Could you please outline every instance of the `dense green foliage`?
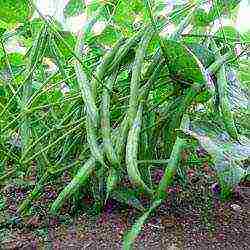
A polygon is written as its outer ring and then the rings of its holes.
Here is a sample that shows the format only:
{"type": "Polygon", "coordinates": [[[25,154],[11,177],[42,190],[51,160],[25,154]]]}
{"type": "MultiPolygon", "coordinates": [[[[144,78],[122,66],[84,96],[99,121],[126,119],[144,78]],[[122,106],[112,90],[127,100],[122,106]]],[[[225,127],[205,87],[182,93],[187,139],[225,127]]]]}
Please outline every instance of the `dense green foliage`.
{"type": "Polygon", "coordinates": [[[70,0],[64,10],[65,17],[70,17],[84,13],[88,13],[88,22],[77,34],[63,30],[63,26],[51,18],[42,16],[35,19],[30,19],[31,12],[37,7],[32,6],[32,1],[0,1],[1,46],[0,51],[0,172],[0,184],[12,177],[24,176],[29,173],[32,166],[36,166],[36,185],[19,207],[19,213],[25,213],[39,196],[49,180],[58,178],[66,169],[72,174],[72,181],[63,188],[59,195],[51,204],[50,213],[54,215],[59,213],[63,204],[80,198],[84,192],[90,192],[95,199],[95,208],[101,210],[109,197],[130,205],[144,213],[124,239],[124,248],[129,249],[146,219],[167,197],[167,190],[172,184],[178,170],[186,160],[181,156],[184,150],[196,147],[200,144],[211,156],[221,189],[221,198],[227,198],[240,181],[249,174],[249,168],[244,164],[250,156],[249,99],[249,64],[249,34],[239,34],[234,27],[224,26],[212,34],[211,29],[213,22],[222,15],[230,15],[240,1],[214,1],[208,13],[203,11],[203,1],[188,1],[181,5],[175,5],[172,11],[165,18],[159,13],[167,7],[159,1],[99,1],[84,7],[83,1],[70,0]],[[7,46],[11,39],[16,39],[18,43],[27,48],[25,55],[19,51],[10,51],[7,46]],[[164,173],[158,186],[152,180],[152,170],[156,168],[162,169],[164,173]],[[161,33],[170,22],[176,25],[172,33],[161,37],[161,33]],[[95,25],[101,21],[106,22],[103,32],[95,33],[95,25]],[[148,205],[141,204],[142,192],[148,199],[148,205]],[[237,44],[241,46],[242,54],[235,54],[235,48],[237,44]],[[129,188],[125,183],[128,178],[130,182],[129,188]],[[188,33],[184,32],[191,25],[191,29],[188,33]],[[17,22],[19,25],[11,29],[17,22]]]}

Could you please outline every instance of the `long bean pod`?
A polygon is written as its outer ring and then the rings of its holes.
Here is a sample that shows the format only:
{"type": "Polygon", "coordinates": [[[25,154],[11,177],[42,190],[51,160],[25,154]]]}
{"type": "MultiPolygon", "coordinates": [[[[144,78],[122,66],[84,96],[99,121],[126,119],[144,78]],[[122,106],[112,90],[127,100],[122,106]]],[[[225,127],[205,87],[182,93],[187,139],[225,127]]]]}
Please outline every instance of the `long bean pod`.
{"type": "Polygon", "coordinates": [[[117,55],[120,48],[123,44],[124,43],[124,39],[120,39],[114,46],[111,50],[110,52],[106,53],[101,64],[97,67],[95,75],[95,79],[94,77],[90,85],[91,85],[94,98],[96,98],[97,87],[99,82],[101,82],[102,83],[104,79],[107,74],[107,70],[110,66],[111,64],[114,68],[117,67],[118,67],[119,62],[114,63],[114,57],[117,55]]]}
{"type": "MultiPolygon", "coordinates": [[[[25,113],[26,108],[26,106],[32,94],[32,82],[31,84],[32,79],[31,79],[33,72],[37,66],[38,63],[42,58],[45,51],[47,42],[46,38],[47,34],[47,26],[43,25],[31,50],[30,59],[28,69],[28,73],[29,77],[24,83],[22,87],[22,89],[21,110],[25,113]]],[[[28,120],[28,116],[25,114],[22,119],[21,128],[21,134],[22,152],[24,153],[29,145],[30,141],[30,130],[28,120]]]]}
{"type": "Polygon", "coordinates": [[[140,103],[137,113],[136,117],[129,132],[127,141],[126,152],[126,162],[128,175],[132,183],[144,189],[147,193],[151,194],[152,192],[147,186],[142,179],[138,167],[138,160],[137,162],[138,153],[139,139],[141,128],[142,119],[143,105],[141,104],[140,103]]]}
{"type": "MultiPolygon", "coordinates": [[[[104,165],[105,165],[103,157],[103,152],[100,151],[97,140],[96,132],[98,127],[99,115],[97,107],[95,103],[95,98],[93,94],[93,92],[86,74],[83,70],[81,64],[77,61],[76,61],[74,67],[75,65],[75,70],[80,90],[81,90],[83,100],[85,104],[86,108],[86,124],[87,138],[90,148],[92,154],[96,159],[97,160],[104,165]]],[[[76,53],[80,54],[81,47],[82,33],[78,38],[77,44],[76,47],[76,53]]]]}
{"type": "Polygon", "coordinates": [[[121,46],[118,52],[115,56],[112,62],[107,69],[107,72],[113,72],[113,71],[122,61],[127,55],[129,51],[133,46],[137,45],[137,44],[140,40],[145,32],[145,28],[142,28],[141,30],[128,40],[125,44],[121,46]]]}
{"type": "Polygon", "coordinates": [[[50,213],[54,215],[56,215],[58,211],[62,206],[67,199],[72,196],[75,192],[79,190],[79,189],[84,183],[88,178],[90,174],[94,171],[95,167],[95,163],[96,161],[94,157],[91,157],[90,159],[86,161],[84,165],[79,169],[77,173],[71,181],[62,191],[57,198],[53,203],[50,209],[50,213]]]}
{"type": "MultiPolygon", "coordinates": [[[[141,86],[139,91],[140,95],[138,99],[139,100],[143,102],[147,99],[150,89],[152,85],[157,78],[163,66],[164,59],[161,58],[161,56],[160,51],[157,51],[153,58],[153,60],[149,66],[145,74],[144,75],[144,79],[146,80],[146,84],[145,84],[141,86]]],[[[119,161],[121,161],[122,157],[124,154],[125,147],[128,133],[129,129],[129,122],[128,115],[126,115],[123,120],[120,126],[120,128],[118,132],[119,134],[115,139],[115,150],[117,154],[119,161]]]]}
{"type": "Polygon", "coordinates": [[[101,123],[101,127],[103,142],[104,153],[111,164],[118,165],[118,161],[116,153],[114,150],[111,138],[110,114],[110,94],[112,90],[113,86],[117,78],[118,72],[118,67],[113,74],[107,81],[106,86],[108,88],[103,90],[102,103],[102,112],[101,123]]]}
{"type": "MultiPolygon", "coordinates": [[[[184,139],[177,137],[175,142],[167,165],[163,176],[159,184],[156,195],[156,199],[160,199],[164,200],[167,196],[167,194],[166,189],[170,187],[172,185],[177,168],[181,160],[181,154],[184,149],[186,145],[186,143],[185,139],[184,139]]],[[[183,129],[187,127],[187,122],[188,124],[187,117],[183,115],[182,121],[180,127],[181,128],[183,129]]]]}
{"type": "Polygon", "coordinates": [[[130,94],[128,112],[128,116],[130,127],[133,122],[136,116],[138,107],[138,99],[139,95],[140,81],[142,73],[143,63],[146,52],[148,45],[151,40],[154,33],[151,27],[149,27],[144,34],[137,50],[136,49],[136,54],[134,63],[132,71],[132,76],[130,86],[130,94]]]}

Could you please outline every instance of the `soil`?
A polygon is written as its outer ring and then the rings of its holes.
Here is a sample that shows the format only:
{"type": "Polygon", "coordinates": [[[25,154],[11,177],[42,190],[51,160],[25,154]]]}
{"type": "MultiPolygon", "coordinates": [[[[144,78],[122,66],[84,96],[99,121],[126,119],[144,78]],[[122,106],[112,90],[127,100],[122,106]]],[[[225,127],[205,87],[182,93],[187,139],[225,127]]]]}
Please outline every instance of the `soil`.
{"type": "MultiPolygon", "coordinates": [[[[210,192],[213,181],[213,174],[206,174],[203,170],[202,174],[190,171],[189,176],[189,182],[185,188],[176,186],[175,189],[170,190],[169,198],[155,213],[145,225],[135,244],[135,249],[243,249],[250,249],[250,183],[242,183],[228,202],[219,201],[218,194],[210,192]]],[[[27,195],[27,188],[19,185],[14,181],[2,188],[1,193],[5,198],[6,204],[5,209],[0,210],[0,249],[118,249],[122,249],[122,238],[127,229],[129,229],[140,213],[131,207],[123,206],[114,200],[109,200],[104,210],[100,216],[95,216],[82,209],[72,214],[71,209],[71,204],[66,205],[58,218],[48,218],[47,213],[48,204],[57,196],[56,189],[51,186],[47,187],[43,195],[32,207],[31,214],[23,218],[16,216],[17,205],[27,195]]],[[[86,196],[82,202],[92,204],[92,199],[86,196]]]]}

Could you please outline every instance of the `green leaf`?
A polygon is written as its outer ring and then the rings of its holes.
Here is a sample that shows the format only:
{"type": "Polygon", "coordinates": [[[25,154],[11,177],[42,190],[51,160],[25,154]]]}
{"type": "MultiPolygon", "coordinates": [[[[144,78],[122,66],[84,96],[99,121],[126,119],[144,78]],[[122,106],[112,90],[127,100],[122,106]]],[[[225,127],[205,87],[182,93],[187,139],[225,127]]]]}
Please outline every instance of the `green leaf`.
{"type": "Polygon", "coordinates": [[[208,49],[203,45],[196,43],[187,43],[187,47],[192,51],[202,64],[205,68],[209,67],[215,60],[215,56],[213,52],[209,49],[208,49]]]}
{"type": "Polygon", "coordinates": [[[25,64],[25,56],[19,53],[10,53],[12,54],[8,54],[8,57],[11,65],[15,67],[17,67],[24,66],[25,64]]]}
{"type": "Polygon", "coordinates": [[[1,26],[0,31],[0,39],[2,39],[2,37],[6,30],[6,28],[2,28],[1,26]]]}
{"type": "Polygon", "coordinates": [[[116,31],[113,27],[109,26],[107,26],[104,31],[103,31],[101,35],[97,36],[99,37],[97,38],[99,43],[102,44],[110,46],[114,44],[117,40],[119,40],[120,37],[119,32],[116,31]]]}
{"type": "Polygon", "coordinates": [[[113,19],[120,29],[124,35],[131,35],[133,32],[133,25],[136,16],[139,17],[144,18],[144,11],[143,13],[144,8],[143,1],[135,0],[136,1],[122,0],[124,1],[120,1],[116,9],[113,19]]]}
{"type": "Polygon", "coordinates": [[[247,43],[249,44],[250,42],[250,31],[246,32],[242,34],[241,33],[242,41],[242,42],[247,43]]]}
{"type": "Polygon", "coordinates": [[[202,8],[198,8],[195,12],[193,17],[193,21],[196,26],[202,26],[200,27],[206,26],[210,23],[209,22],[206,11],[203,9],[202,8]]]}
{"type": "Polygon", "coordinates": [[[230,14],[235,7],[242,1],[240,0],[215,0],[213,1],[213,5],[212,7],[207,15],[207,19],[211,22],[215,21],[218,18],[225,14],[230,14]]]}
{"type": "Polygon", "coordinates": [[[200,93],[195,97],[195,101],[199,103],[205,103],[212,98],[213,94],[212,93],[209,89],[206,89],[206,90],[200,93]]]}
{"type": "Polygon", "coordinates": [[[27,0],[0,0],[0,7],[1,5],[0,12],[0,19],[5,22],[8,23],[18,23],[27,21],[27,20],[31,15],[33,11],[30,7],[27,0]]]}
{"type": "Polygon", "coordinates": [[[194,138],[198,140],[202,147],[211,155],[214,160],[214,169],[216,170],[222,190],[222,196],[227,196],[232,190],[247,174],[249,170],[248,170],[243,166],[242,162],[249,158],[250,152],[250,140],[243,136],[239,136],[239,141],[233,142],[230,139],[229,135],[218,126],[215,122],[219,123],[216,119],[207,117],[203,113],[202,118],[198,118],[191,122],[191,129],[182,130],[194,138]]]}
{"type": "Polygon", "coordinates": [[[228,99],[231,110],[235,113],[236,112],[240,112],[244,113],[243,110],[247,110],[249,107],[250,102],[249,101],[249,97],[240,82],[235,69],[227,65],[226,70],[227,90],[228,99]]]}
{"type": "MultiPolygon", "coordinates": [[[[67,49],[62,41],[56,37],[55,40],[56,43],[59,49],[66,60],[72,58],[72,53],[67,49]]],[[[62,36],[67,43],[72,49],[73,52],[76,42],[76,37],[70,33],[68,32],[64,32],[60,34],[62,35],[62,36]]]]}
{"type": "Polygon", "coordinates": [[[64,10],[64,15],[67,16],[75,16],[80,14],[84,12],[84,3],[83,5],[84,1],[82,0],[70,0],[66,6],[64,10]]]}
{"type": "Polygon", "coordinates": [[[164,40],[164,55],[166,58],[168,65],[169,72],[171,76],[171,78],[185,82],[188,84],[196,83],[203,84],[205,83],[205,78],[203,72],[203,68],[201,64],[195,55],[184,45],[178,42],[171,40],[164,40]]]}
{"type": "Polygon", "coordinates": [[[216,31],[214,35],[215,37],[215,41],[218,41],[232,43],[239,42],[243,39],[240,38],[242,38],[240,34],[234,27],[230,26],[224,26],[220,28],[216,31]]]}

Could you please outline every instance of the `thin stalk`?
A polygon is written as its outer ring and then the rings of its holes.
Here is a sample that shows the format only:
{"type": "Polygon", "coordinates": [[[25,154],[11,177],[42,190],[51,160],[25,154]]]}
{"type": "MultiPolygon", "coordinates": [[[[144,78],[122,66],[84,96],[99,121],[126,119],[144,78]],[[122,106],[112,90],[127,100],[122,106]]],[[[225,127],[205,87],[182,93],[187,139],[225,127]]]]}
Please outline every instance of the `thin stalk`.
{"type": "MultiPolygon", "coordinates": [[[[69,124],[68,124],[64,127],[67,128],[73,125],[74,125],[74,128],[70,130],[64,134],[51,144],[50,144],[41,150],[30,157],[29,159],[25,160],[25,162],[28,162],[35,158],[36,156],[52,147],[56,144],[61,140],[67,136],[71,133],[76,130],[81,126],[85,119],[85,117],[83,117],[76,122],[69,124]]],[[[59,128],[55,127],[57,128],[52,128],[52,129],[48,131],[39,138],[34,142],[30,145],[24,153],[21,159],[21,161],[25,158],[29,151],[36,146],[41,140],[45,138],[51,133],[56,130],[61,129],[63,128],[59,128]]]]}

